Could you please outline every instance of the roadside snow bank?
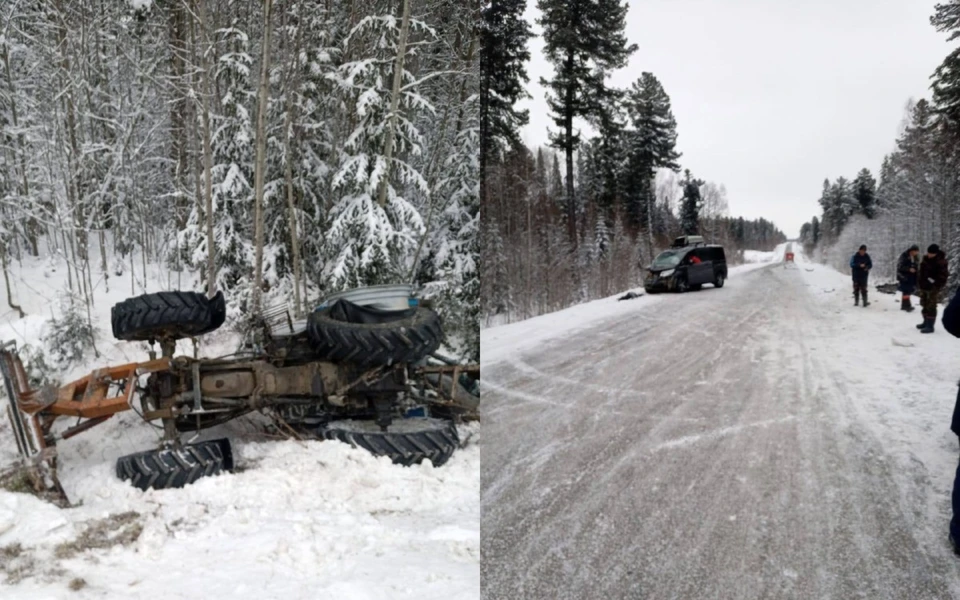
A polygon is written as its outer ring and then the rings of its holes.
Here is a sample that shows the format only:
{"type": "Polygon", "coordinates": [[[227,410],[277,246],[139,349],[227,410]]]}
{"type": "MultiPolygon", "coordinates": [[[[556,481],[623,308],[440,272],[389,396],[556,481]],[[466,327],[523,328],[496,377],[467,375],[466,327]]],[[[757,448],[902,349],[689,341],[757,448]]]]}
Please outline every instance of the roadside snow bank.
{"type": "Polygon", "coordinates": [[[751,250],[744,250],[743,257],[745,263],[769,263],[774,261],[776,257],[776,253],[772,251],[771,252],[767,252],[751,250]]]}
{"type": "MultiPolygon", "coordinates": [[[[600,322],[626,314],[645,310],[650,306],[670,299],[669,294],[655,296],[643,293],[643,288],[632,290],[643,295],[639,298],[622,301],[617,300],[630,290],[626,290],[613,296],[577,305],[558,311],[509,324],[481,329],[481,362],[486,365],[505,360],[529,351],[551,340],[567,336],[577,331],[590,328],[600,322]]],[[[726,285],[737,285],[737,277],[758,269],[771,266],[767,263],[753,263],[729,268],[726,285]]]]}

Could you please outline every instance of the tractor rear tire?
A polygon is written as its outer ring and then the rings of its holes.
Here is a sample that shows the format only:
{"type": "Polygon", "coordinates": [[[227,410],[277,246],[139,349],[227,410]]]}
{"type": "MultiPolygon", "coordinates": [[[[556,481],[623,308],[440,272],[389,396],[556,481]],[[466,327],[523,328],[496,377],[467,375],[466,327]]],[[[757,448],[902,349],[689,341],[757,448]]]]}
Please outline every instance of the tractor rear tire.
{"type": "Polygon", "coordinates": [[[330,308],[309,314],[306,333],[317,359],[366,366],[377,366],[417,362],[437,350],[441,343],[443,334],[439,316],[433,311],[422,306],[414,309],[410,315],[399,319],[377,323],[361,323],[336,320],[330,314],[330,308]]]}
{"type": "Polygon", "coordinates": [[[205,295],[193,292],[174,291],[147,294],[128,299],[115,305],[111,312],[111,322],[114,337],[119,340],[130,341],[146,341],[162,339],[179,339],[197,336],[215,330],[223,324],[226,314],[225,300],[222,291],[217,293],[212,299],[208,299],[205,295]]]}
{"type": "Polygon", "coordinates": [[[133,486],[142,490],[181,488],[202,478],[233,470],[233,459],[231,447],[227,438],[186,445],[179,449],[164,449],[142,452],[121,457],[117,461],[116,469],[117,475],[121,480],[128,480],[133,486]]]}
{"type": "Polygon", "coordinates": [[[323,437],[328,440],[338,440],[354,447],[360,447],[377,456],[388,456],[394,464],[405,466],[421,463],[425,459],[430,459],[434,467],[438,467],[447,462],[459,445],[459,439],[456,426],[450,421],[428,418],[396,419],[386,432],[381,431],[375,421],[335,421],[327,424],[322,431],[323,437]]]}

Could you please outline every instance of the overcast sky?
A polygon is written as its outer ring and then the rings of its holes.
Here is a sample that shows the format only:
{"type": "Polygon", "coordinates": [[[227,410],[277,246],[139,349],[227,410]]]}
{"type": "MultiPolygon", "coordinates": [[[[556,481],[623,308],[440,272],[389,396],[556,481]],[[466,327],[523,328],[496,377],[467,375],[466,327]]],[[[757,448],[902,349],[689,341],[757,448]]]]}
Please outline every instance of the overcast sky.
{"type": "MultiPolygon", "coordinates": [[[[678,148],[683,154],[680,163],[701,179],[726,184],[732,216],[764,217],[774,221],[790,238],[798,235],[801,224],[820,212],[818,200],[824,178],[852,177],[865,166],[877,177],[883,156],[891,151],[909,98],[929,97],[929,77],[952,47],[929,23],[935,0],[631,0],[627,23],[628,40],[639,45],[628,66],[611,77],[612,85],[626,87],[646,70],[656,75],[671,98],[673,111],[678,123],[678,148]]],[[[548,127],[552,127],[539,78],[552,76],[552,69],[543,57],[540,37],[530,39],[531,61],[528,66],[531,100],[522,103],[532,111],[523,137],[530,147],[546,144],[548,127]]],[[[538,36],[536,0],[528,0],[527,16],[538,36]]]]}

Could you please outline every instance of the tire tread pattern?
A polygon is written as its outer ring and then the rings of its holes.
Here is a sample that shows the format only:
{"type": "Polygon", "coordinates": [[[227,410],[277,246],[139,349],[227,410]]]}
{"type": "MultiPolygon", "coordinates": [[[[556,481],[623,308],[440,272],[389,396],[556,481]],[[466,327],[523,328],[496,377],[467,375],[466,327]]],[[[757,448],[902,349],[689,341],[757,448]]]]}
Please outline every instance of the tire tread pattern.
{"type": "Polygon", "coordinates": [[[219,292],[211,300],[202,294],[194,292],[173,291],[147,294],[128,299],[115,305],[111,311],[111,324],[114,337],[119,340],[130,341],[145,341],[171,335],[176,338],[182,338],[200,335],[214,330],[224,323],[226,314],[223,293],[219,292]]]}
{"type": "Polygon", "coordinates": [[[229,441],[225,438],[186,445],[179,449],[164,449],[141,452],[121,457],[117,460],[116,469],[117,476],[122,480],[129,481],[135,487],[142,490],[181,488],[203,477],[215,475],[233,469],[233,461],[229,441]]]}
{"type": "Polygon", "coordinates": [[[307,333],[313,350],[319,359],[368,366],[414,363],[436,351],[440,345],[443,337],[439,316],[429,309],[420,306],[411,317],[384,323],[353,323],[336,320],[330,317],[327,310],[312,313],[308,318],[307,333]]]}
{"type": "Polygon", "coordinates": [[[455,425],[444,420],[442,425],[432,430],[411,433],[372,431],[359,432],[348,428],[339,428],[336,422],[329,423],[322,431],[324,439],[341,441],[355,447],[359,447],[377,456],[388,456],[394,464],[405,466],[421,463],[425,459],[430,459],[436,468],[445,464],[459,446],[459,439],[455,425]]]}

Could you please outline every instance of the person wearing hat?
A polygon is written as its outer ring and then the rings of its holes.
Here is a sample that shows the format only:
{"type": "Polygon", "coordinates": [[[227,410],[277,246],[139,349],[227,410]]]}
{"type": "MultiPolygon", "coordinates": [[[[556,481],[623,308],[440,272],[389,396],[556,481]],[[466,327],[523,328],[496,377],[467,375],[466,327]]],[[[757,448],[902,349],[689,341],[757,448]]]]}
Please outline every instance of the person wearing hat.
{"type": "Polygon", "coordinates": [[[850,261],[850,267],[852,271],[853,286],[855,302],[855,306],[859,305],[860,294],[863,298],[863,306],[866,307],[870,304],[867,299],[867,283],[870,269],[872,268],[872,261],[867,251],[866,245],[861,245],[857,253],[853,255],[850,261]]]}
{"type": "Polygon", "coordinates": [[[949,273],[948,264],[946,257],[937,244],[931,244],[920,264],[917,284],[918,284],[922,310],[923,322],[917,326],[921,333],[933,333],[937,314],[939,297],[942,289],[946,285],[949,273]]]}
{"type": "Polygon", "coordinates": [[[902,294],[901,310],[912,312],[914,308],[911,303],[911,295],[916,291],[917,281],[917,274],[919,246],[915,244],[901,254],[898,261],[897,270],[898,289],[902,294]]]}

